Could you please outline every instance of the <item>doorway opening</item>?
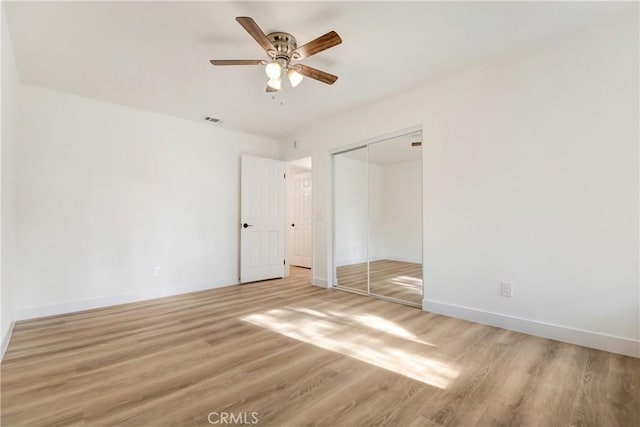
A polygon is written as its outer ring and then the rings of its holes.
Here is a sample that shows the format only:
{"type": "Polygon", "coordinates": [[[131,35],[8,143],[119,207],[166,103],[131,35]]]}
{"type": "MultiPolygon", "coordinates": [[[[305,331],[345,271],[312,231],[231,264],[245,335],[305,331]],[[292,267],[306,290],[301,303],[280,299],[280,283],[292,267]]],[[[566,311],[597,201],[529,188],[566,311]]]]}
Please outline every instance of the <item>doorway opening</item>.
{"type": "Polygon", "coordinates": [[[286,246],[287,268],[287,276],[289,267],[298,267],[311,269],[313,264],[312,219],[312,160],[310,156],[293,161],[288,162],[286,175],[287,179],[287,241],[286,246]]]}

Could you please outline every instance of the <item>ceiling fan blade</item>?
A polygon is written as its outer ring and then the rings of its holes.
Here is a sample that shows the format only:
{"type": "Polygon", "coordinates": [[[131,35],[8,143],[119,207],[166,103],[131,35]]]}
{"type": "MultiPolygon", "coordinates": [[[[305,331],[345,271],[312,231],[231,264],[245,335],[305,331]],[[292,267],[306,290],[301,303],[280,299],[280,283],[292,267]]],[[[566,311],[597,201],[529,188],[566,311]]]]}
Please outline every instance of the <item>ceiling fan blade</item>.
{"type": "Polygon", "coordinates": [[[333,75],[329,73],[301,64],[295,65],[295,70],[300,74],[307,77],[317,80],[330,85],[334,83],[338,80],[338,76],[333,75]]]}
{"type": "Polygon", "coordinates": [[[236,21],[258,42],[265,51],[275,54],[276,50],[271,42],[253,19],[249,17],[236,17],[236,21]]]}
{"type": "Polygon", "coordinates": [[[278,89],[276,89],[268,85],[266,87],[266,92],[269,93],[278,92],[278,89]]]}
{"type": "Polygon", "coordinates": [[[340,37],[335,31],[331,31],[309,42],[293,51],[293,59],[301,59],[306,58],[342,43],[342,39],[340,37]]]}
{"type": "Polygon", "coordinates": [[[266,63],[266,61],[262,60],[210,60],[210,63],[215,66],[241,65],[262,65],[266,63]]]}

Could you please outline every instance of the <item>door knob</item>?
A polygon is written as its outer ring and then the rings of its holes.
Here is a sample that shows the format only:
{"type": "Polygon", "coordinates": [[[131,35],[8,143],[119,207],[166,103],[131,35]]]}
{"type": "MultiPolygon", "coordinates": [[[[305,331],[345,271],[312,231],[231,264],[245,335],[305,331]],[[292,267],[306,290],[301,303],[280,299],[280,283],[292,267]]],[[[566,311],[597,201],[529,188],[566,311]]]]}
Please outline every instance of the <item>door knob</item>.
{"type": "Polygon", "coordinates": [[[295,223],[294,225],[292,222],[291,227],[295,227],[295,223]]]}
{"type": "Polygon", "coordinates": [[[242,226],[244,227],[242,228],[247,228],[251,226],[254,226],[246,223],[245,222],[242,226]]]}

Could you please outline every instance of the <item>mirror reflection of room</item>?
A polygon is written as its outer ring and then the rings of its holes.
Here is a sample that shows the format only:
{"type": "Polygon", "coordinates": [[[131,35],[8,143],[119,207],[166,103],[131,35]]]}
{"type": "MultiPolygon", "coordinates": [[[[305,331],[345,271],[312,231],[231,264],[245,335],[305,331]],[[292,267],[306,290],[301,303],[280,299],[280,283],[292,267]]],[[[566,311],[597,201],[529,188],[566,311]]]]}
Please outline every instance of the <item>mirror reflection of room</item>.
{"type": "Polygon", "coordinates": [[[334,230],[336,275],[335,280],[336,285],[340,287],[361,292],[368,293],[368,177],[367,146],[361,148],[334,155],[333,163],[334,175],[334,196],[335,216],[334,230]]]}
{"type": "Polygon", "coordinates": [[[399,300],[421,307],[422,299],[422,163],[421,131],[372,144],[368,146],[369,183],[369,293],[399,300]]]}
{"type": "Polygon", "coordinates": [[[335,263],[335,280],[338,287],[394,300],[421,307],[422,299],[422,166],[421,131],[370,144],[365,147],[334,155],[335,263]]]}

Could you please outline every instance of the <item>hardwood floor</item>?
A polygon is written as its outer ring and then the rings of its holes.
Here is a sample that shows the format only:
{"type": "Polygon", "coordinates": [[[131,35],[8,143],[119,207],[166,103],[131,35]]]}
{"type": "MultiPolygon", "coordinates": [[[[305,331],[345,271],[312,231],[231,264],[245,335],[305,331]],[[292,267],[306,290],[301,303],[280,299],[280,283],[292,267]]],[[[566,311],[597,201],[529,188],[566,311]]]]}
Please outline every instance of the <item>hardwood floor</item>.
{"type": "MultiPolygon", "coordinates": [[[[420,307],[422,303],[422,264],[387,260],[370,262],[370,290],[372,294],[388,297],[407,302],[420,307]]],[[[339,286],[367,292],[367,263],[351,264],[337,267],[336,275],[339,286]]]]}
{"type": "Polygon", "coordinates": [[[250,423],[254,411],[261,426],[333,425],[340,426],[569,426],[636,426],[640,421],[640,360],[423,312],[418,309],[350,293],[311,287],[308,270],[292,268],[293,277],[18,323],[1,368],[2,426],[93,426],[114,425],[137,426],[207,426],[225,411],[250,423]]]}

